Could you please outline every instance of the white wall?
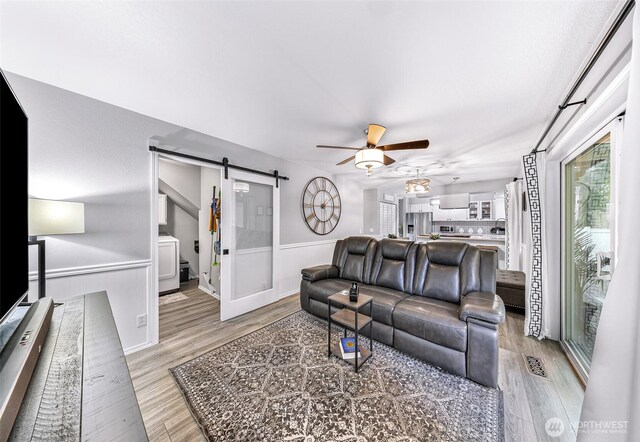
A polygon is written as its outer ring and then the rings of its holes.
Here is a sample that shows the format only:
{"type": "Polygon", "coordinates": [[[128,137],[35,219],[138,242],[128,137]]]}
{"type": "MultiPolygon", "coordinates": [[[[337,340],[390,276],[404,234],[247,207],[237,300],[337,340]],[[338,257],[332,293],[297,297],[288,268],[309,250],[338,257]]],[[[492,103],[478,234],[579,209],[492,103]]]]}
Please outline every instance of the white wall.
{"type": "MultiPolygon", "coordinates": [[[[362,225],[362,193],[354,191],[358,185],[334,178],[343,199],[343,211],[339,226],[328,236],[318,236],[308,229],[302,219],[300,201],[303,186],[314,176],[330,176],[314,168],[303,166],[117,107],[7,72],[8,79],[29,116],[29,151],[30,195],[35,197],[85,202],[86,234],[47,237],[47,293],[58,301],[88,292],[107,289],[120,336],[126,353],[150,346],[157,337],[157,300],[151,292],[152,231],[157,225],[151,217],[152,197],[152,162],[147,143],[150,138],[159,139],[183,152],[219,160],[225,155],[232,163],[264,170],[276,170],[292,179],[281,183],[281,245],[292,245],[291,251],[282,254],[282,271],[278,278],[281,294],[295,290],[299,285],[301,267],[330,262],[332,246],[325,242],[360,232],[362,225]],[[148,326],[136,328],[136,315],[148,315],[148,326]]],[[[35,249],[31,256],[31,297],[37,296],[35,249]]]]}

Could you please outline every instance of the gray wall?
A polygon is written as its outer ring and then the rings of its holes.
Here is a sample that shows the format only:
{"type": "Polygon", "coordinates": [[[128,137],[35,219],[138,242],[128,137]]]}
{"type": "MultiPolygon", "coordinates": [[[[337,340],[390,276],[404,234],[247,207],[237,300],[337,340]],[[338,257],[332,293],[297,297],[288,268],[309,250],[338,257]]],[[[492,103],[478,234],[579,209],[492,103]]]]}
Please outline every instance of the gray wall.
{"type": "Polygon", "coordinates": [[[159,168],[158,172],[159,178],[171,186],[194,205],[200,207],[200,167],[194,165],[161,158],[159,161],[159,168]]]}
{"type": "Polygon", "coordinates": [[[295,163],[240,146],[236,144],[185,129],[165,137],[154,137],[161,146],[209,159],[220,160],[226,156],[232,164],[268,171],[278,170],[280,175],[287,176],[291,180],[281,182],[280,189],[280,240],[281,244],[290,244],[341,238],[359,233],[362,227],[363,204],[362,199],[362,190],[358,180],[348,180],[340,176],[335,176],[311,167],[295,163]],[[342,200],[342,212],[340,222],[334,231],[327,235],[321,236],[311,231],[303,220],[301,205],[302,192],[308,181],[317,176],[324,176],[333,180],[339,190],[342,200]]]}
{"type": "Polygon", "coordinates": [[[340,238],[359,233],[362,225],[362,201],[360,191],[354,192],[358,185],[341,180],[314,168],[298,164],[130,111],[8,72],[7,76],[29,117],[29,167],[30,175],[29,192],[32,197],[85,202],[86,234],[47,237],[47,270],[146,259],[151,258],[150,227],[151,170],[147,139],[158,139],[180,151],[218,160],[226,155],[232,163],[264,170],[278,169],[281,175],[289,176],[291,180],[281,183],[281,244],[287,244],[340,238]],[[329,235],[319,236],[309,230],[301,215],[301,192],[308,181],[315,176],[326,176],[335,180],[343,200],[343,213],[338,227],[329,235]]]}
{"type": "Polygon", "coordinates": [[[374,189],[368,189],[363,191],[363,225],[362,234],[369,235],[371,234],[376,235],[380,233],[379,210],[379,203],[378,190],[374,189]]]}
{"type": "MultiPolygon", "coordinates": [[[[149,259],[151,255],[150,234],[151,174],[150,159],[145,140],[154,135],[175,133],[179,127],[10,73],[6,73],[29,118],[29,193],[31,197],[85,202],[85,234],[47,237],[47,270],[149,259]]],[[[31,260],[31,269],[36,270],[35,260],[31,260]]]]}
{"type": "MultiPolygon", "coordinates": [[[[154,333],[146,327],[136,328],[136,314],[155,315],[149,308],[148,274],[137,268],[118,272],[86,273],[86,268],[102,268],[150,260],[156,245],[151,243],[152,230],[157,229],[156,214],[151,215],[152,183],[152,156],[148,150],[148,139],[161,139],[180,151],[218,160],[225,156],[233,163],[264,170],[277,169],[292,180],[281,184],[281,244],[288,244],[339,238],[359,232],[362,225],[362,200],[349,189],[357,184],[337,184],[344,198],[343,216],[337,229],[326,237],[316,235],[307,228],[301,215],[300,200],[302,189],[309,179],[326,174],[311,167],[301,166],[275,157],[33,80],[7,72],[7,77],[29,117],[29,193],[31,197],[85,202],[85,234],[46,237],[47,245],[46,270],[52,272],[64,269],[68,276],[48,282],[50,296],[60,297],[69,292],[65,289],[76,279],[78,291],[88,286],[98,290],[110,283],[109,296],[123,344],[127,349],[137,349],[151,342],[154,333]],[[126,275],[128,281],[113,280],[119,274],[126,275]]],[[[36,271],[36,249],[30,250],[30,271],[36,271]]]]}

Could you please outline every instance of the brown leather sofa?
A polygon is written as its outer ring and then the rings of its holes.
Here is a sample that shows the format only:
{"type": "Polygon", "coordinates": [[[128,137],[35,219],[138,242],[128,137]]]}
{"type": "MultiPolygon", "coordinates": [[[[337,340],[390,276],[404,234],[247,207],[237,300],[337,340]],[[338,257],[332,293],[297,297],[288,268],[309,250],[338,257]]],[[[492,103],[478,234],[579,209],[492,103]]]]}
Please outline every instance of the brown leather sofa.
{"type": "Polygon", "coordinates": [[[388,239],[376,240],[370,237],[354,237],[337,241],[331,264],[303,269],[300,296],[301,305],[304,310],[323,318],[327,317],[327,297],[339,291],[348,289],[353,281],[358,282],[361,291],[373,297],[372,316],[372,333],[374,339],[461,376],[466,377],[486,386],[496,387],[498,375],[498,327],[505,317],[504,303],[496,293],[496,277],[497,257],[495,252],[484,251],[463,242],[435,241],[425,243],[388,239]]]}

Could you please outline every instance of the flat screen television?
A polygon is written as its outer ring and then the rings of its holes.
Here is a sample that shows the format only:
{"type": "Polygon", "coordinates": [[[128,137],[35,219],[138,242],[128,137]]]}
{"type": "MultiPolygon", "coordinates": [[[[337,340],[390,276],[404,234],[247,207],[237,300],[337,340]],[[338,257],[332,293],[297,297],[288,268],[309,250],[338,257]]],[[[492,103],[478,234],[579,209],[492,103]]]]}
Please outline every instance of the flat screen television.
{"type": "Polygon", "coordinates": [[[0,324],[8,318],[15,306],[23,300],[28,290],[28,131],[28,119],[19,101],[10,86],[4,73],[0,69],[0,221],[0,324]]]}
{"type": "Polygon", "coordinates": [[[0,381],[0,440],[8,440],[50,326],[54,306],[51,298],[42,298],[32,303],[20,305],[27,295],[29,282],[28,241],[28,126],[27,117],[4,73],[0,68],[0,381]]]}

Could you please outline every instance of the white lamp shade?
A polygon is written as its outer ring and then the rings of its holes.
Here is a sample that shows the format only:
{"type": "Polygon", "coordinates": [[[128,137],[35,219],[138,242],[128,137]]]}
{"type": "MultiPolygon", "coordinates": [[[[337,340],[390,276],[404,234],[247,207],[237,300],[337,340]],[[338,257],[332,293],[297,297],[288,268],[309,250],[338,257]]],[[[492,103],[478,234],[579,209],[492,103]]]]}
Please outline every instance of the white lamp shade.
{"type": "Polygon", "coordinates": [[[355,166],[362,169],[371,169],[380,167],[384,165],[384,154],[381,150],[373,148],[366,148],[368,149],[363,149],[357,152],[355,156],[355,166]]]}
{"type": "Polygon", "coordinates": [[[29,199],[29,236],[67,234],[84,233],[84,203],[36,199],[29,199]]]}
{"type": "Polygon", "coordinates": [[[233,190],[236,192],[246,193],[249,192],[250,188],[249,183],[243,182],[234,182],[233,185],[233,190]]]}

